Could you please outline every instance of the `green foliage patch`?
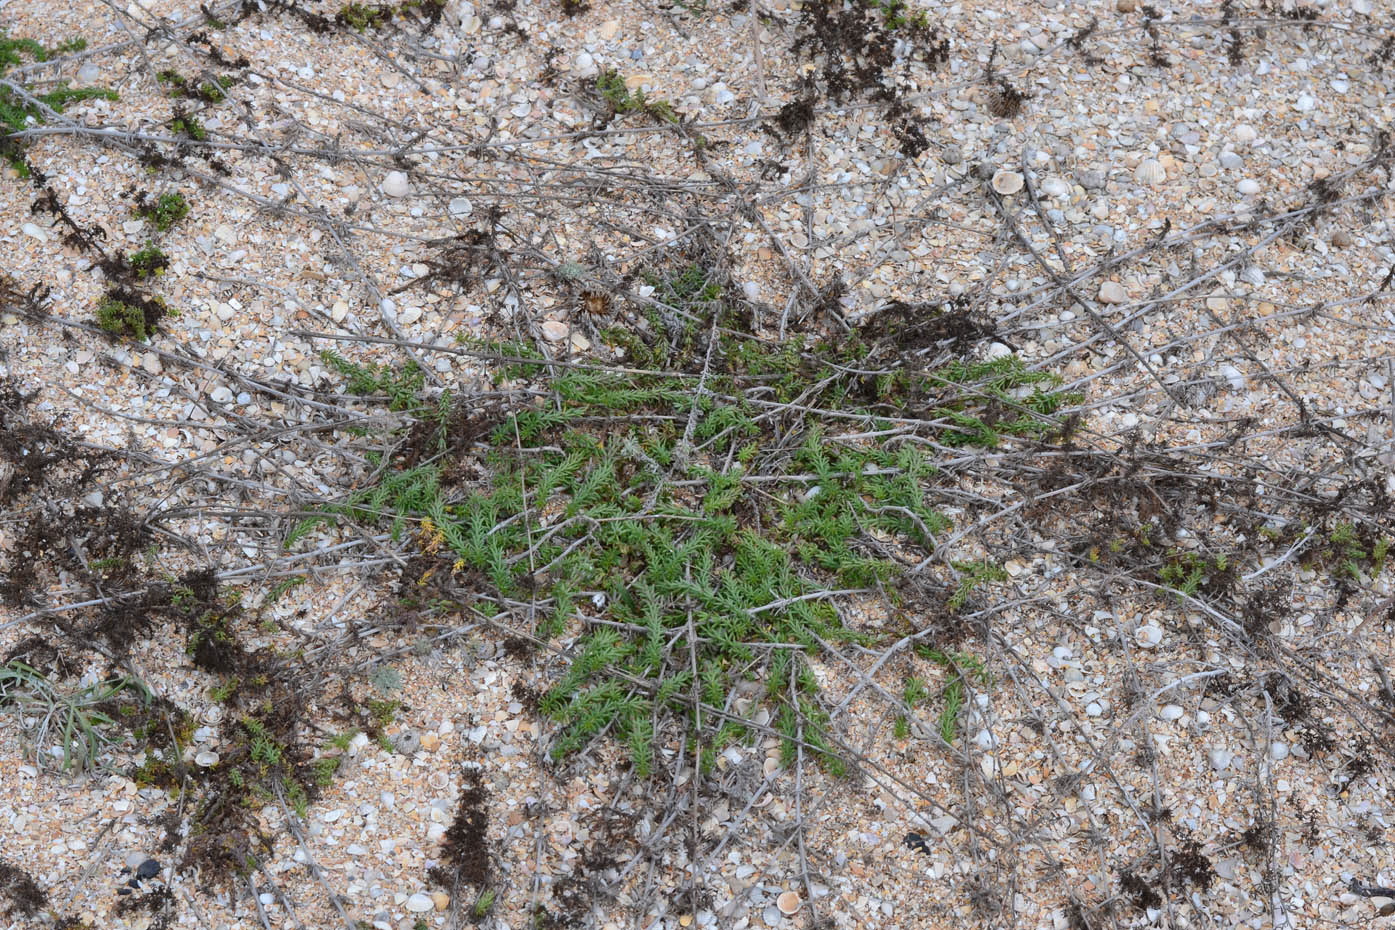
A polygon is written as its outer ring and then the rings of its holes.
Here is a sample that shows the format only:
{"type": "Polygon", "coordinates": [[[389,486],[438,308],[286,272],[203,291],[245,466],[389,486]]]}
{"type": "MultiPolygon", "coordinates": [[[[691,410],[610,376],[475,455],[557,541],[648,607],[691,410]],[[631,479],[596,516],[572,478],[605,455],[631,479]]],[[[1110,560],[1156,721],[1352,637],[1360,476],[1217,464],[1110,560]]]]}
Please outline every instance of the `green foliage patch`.
{"type": "Polygon", "coordinates": [[[635,113],[644,114],[661,123],[677,123],[679,120],[676,112],[667,100],[649,100],[642,89],[631,91],[628,87],[623,76],[614,69],[606,69],[596,79],[596,88],[616,115],[625,115],[635,113]]]}
{"type": "Polygon", "coordinates": [[[145,341],[156,333],[159,321],[167,312],[164,301],[157,297],[146,298],[127,293],[110,295],[97,306],[96,324],[111,335],[145,341]]]}
{"type": "MultiPolygon", "coordinates": [[[[419,583],[444,572],[502,625],[532,615],[535,638],[561,640],[569,658],[566,671],[541,698],[539,709],[559,726],[551,752],[562,759],[606,733],[626,745],[638,776],[649,775],[662,746],[699,745],[704,768],[728,745],[754,735],[750,720],[733,710],[730,696],[742,680],[758,682],[788,761],[804,748],[835,772],[843,769],[817,683],[815,660],[832,644],[871,641],[843,619],[838,604],[850,597],[886,593],[895,578],[924,564],[952,524],[932,503],[935,447],[994,446],[1008,436],[1043,437],[1054,428],[1049,416],[1067,403],[1050,375],[1029,370],[1016,358],[956,363],[888,378],[867,375],[856,363],[872,351],[854,338],[805,348],[773,345],[733,328],[740,322],[721,287],[698,266],[682,266],[658,277],[655,295],[678,312],[625,340],[629,361],[654,367],[652,371],[548,366],[528,347],[498,345],[500,383],[523,378],[533,398],[499,409],[468,446],[454,445],[459,408],[449,396],[424,400],[419,370],[361,366],[327,354],[354,393],[373,396],[433,427],[429,448],[398,442],[377,456],[374,480],[299,527],[293,539],[340,518],[418,534],[423,552],[445,563],[424,572],[419,583]],[[454,460],[482,460],[489,478],[464,489],[447,477],[454,460]],[[891,430],[889,418],[915,413],[915,426],[891,430]]],[[[963,562],[944,583],[948,607],[958,610],[975,591],[1006,577],[994,564],[963,562]]],[[[956,653],[945,690],[941,734],[952,741],[968,675],[983,676],[982,664],[956,653]]]]}
{"type": "Polygon", "coordinates": [[[189,206],[183,195],[177,192],[162,193],[158,198],[147,198],[135,208],[134,213],[150,222],[161,232],[168,231],[175,224],[187,216],[189,212],[189,206]]]}
{"type": "Polygon", "coordinates": [[[86,770],[100,766],[102,753],[122,740],[117,719],[111,715],[127,710],[131,705],[119,705],[115,699],[124,694],[135,694],[141,702],[148,702],[150,693],[143,683],[134,678],[119,676],[70,689],[63,689],[46,674],[16,659],[0,668],[0,709],[8,708],[16,714],[18,731],[30,757],[47,766],[56,756],[50,749],[61,750],[61,769],[66,772],[86,770]]]}
{"type": "MultiPolygon", "coordinates": [[[[29,176],[29,169],[19,153],[20,147],[2,136],[46,122],[48,110],[61,114],[68,104],[90,99],[117,100],[118,96],[114,91],[103,88],[73,88],[61,82],[50,89],[41,91],[17,86],[0,86],[0,153],[24,176],[29,176]]],[[[4,79],[10,67],[23,64],[26,59],[35,62],[44,62],[67,53],[83,50],[86,46],[85,39],[77,38],[48,49],[32,39],[10,37],[0,27],[0,79],[4,79]]]]}

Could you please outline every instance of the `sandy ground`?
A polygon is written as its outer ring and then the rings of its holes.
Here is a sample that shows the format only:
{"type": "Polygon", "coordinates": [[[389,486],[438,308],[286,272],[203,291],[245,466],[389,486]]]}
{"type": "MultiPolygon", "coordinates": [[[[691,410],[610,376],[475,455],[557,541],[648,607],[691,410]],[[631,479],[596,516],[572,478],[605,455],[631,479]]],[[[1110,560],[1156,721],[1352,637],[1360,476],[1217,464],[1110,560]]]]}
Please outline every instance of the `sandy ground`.
{"type": "MultiPolygon", "coordinates": [[[[800,49],[805,11],[788,0],[694,7],[595,2],[573,17],[555,3],[448,7],[437,26],[314,30],[293,11],[254,12],[227,28],[199,26],[197,5],[173,0],[117,5],[13,0],[0,6],[7,32],[52,46],[80,33],[89,50],[6,74],[40,88],[56,78],[116,90],[120,99],[80,101],[27,140],[26,157],[77,223],[101,228],[113,254],[157,242],[170,259],[157,291],[176,312],[149,344],[109,340],[90,323],[109,282],[92,257],[32,204],[39,188],[10,169],[0,184],[0,268],[21,293],[48,287],[43,321],[11,305],[0,319],[5,375],[37,395],[33,412],[87,442],[140,453],[112,486],[143,507],[183,508],[182,529],[231,573],[282,556],[275,530],[208,511],[199,481],[168,481],[199,465],[246,484],[249,506],[308,505],[336,495],[339,459],[328,448],[241,429],[250,421],[291,432],[312,419],[314,392],[339,389],[321,350],[384,361],[409,342],[433,385],[468,394],[484,385],[484,363],[456,351],[467,337],[513,333],[567,359],[606,357],[561,268],[642,306],[646,285],[622,273],[713,223],[760,326],[775,339],[814,326],[808,294],[841,276],[840,313],[868,319],[892,304],[969,299],[1009,348],[1083,392],[1081,446],[1107,453],[1162,448],[1197,474],[1259,482],[1260,497],[1326,499],[1347,483],[1391,489],[1390,164],[1384,133],[1395,113],[1379,18],[1359,2],[1316,5],[1312,22],[1245,3],[1150,13],[1130,3],[914,5],[950,44],[944,63],[904,42],[891,78],[926,145],[908,156],[901,112],[864,94],[818,99],[814,124],[788,137],[771,126],[828,58],[800,49]],[[462,292],[427,287],[437,240],[484,228],[497,207],[516,269],[483,266],[462,292]],[[596,75],[606,68],[685,119],[683,132],[639,113],[597,129],[596,75]],[[162,71],[235,77],[217,101],[172,102],[162,71]],[[190,216],[165,232],[131,212],[140,196],[176,190],[188,197],[190,216]],[[175,165],[152,166],[141,146],[174,151],[171,121],[185,105],[206,133],[175,165]]],[[[1338,601],[1331,575],[1255,553],[1237,568],[1254,586],[1287,577],[1264,648],[1237,639],[1234,618],[1082,569],[1055,541],[1120,505],[1101,495],[1079,516],[1041,515],[1014,482],[978,468],[955,472],[969,521],[1011,507],[985,534],[1010,577],[970,610],[989,679],[970,688],[955,752],[916,730],[901,738],[886,700],[911,673],[943,688],[947,671],[907,650],[822,656],[816,667],[858,771],[837,779],[807,761],[783,766],[775,738],[728,750],[700,795],[685,779],[661,789],[637,786],[612,746],[561,768],[544,762],[548,727],[518,697],[556,672],[545,660],[518,660],[485,628],[409,636],[384,620],[393,593],[352,532],[316,531],[304,551],[351,544],[274,602],[275,579],[252,569],[229,578],[250,612],[249,645],[329,650],[369,672],[389,649],[399,709],[380,742],[360,736],[302,818],[270,797],[255,818],[277,842],[257,871],[226,886],[177,865],[187,837],[160,817],[189,818],[175,793],[131,780],[140,758],[119,750],[106,770],[71,778],[35,763],[10,717],[0,729],[0,848],[48,893],[47,910],[9,916],[16,928],[73,916],[94,927],[449,927],[468,922],[475,895],[449,900],[429,878],[462,792],[481,772],[497,897],[480,926],[527,928],[539,903],[583,927],[1319,927],[1378,920],[1387,865],[1388,713],[1374,669],[1393,661],[1384,575],[1338,601]],[[1308,717],[1281,714],[1282,688],[1301,668],[1313,698],[1308,717]],[[161,877],[122,899],[122,867],[158,858],[161,877]],[[675,810],[686,843],[647,843],[675,810]],[[173,893],[122,914],[121,901],[173,893]],[[369,630],[344,652],[343,629],[369,630]]],[[[186,755],[224,750],[232,729],[171,628],[156,629],[127,666],[197,719],[186,755]]],[[[47,619],[17,606],[0,615],[0,646],[51,630],[47,619]]],[[[337,733],[326,693],[311,705],[319,741],[337,733]]],[[[0,535],[9,557],[22,519],[18,505],[0,535]]],[[[79,593],[57,580],[44,602],[60,606],[79,593]]],[[[1238,522],[1215,531],[1248,552],[1238,522]]]]}

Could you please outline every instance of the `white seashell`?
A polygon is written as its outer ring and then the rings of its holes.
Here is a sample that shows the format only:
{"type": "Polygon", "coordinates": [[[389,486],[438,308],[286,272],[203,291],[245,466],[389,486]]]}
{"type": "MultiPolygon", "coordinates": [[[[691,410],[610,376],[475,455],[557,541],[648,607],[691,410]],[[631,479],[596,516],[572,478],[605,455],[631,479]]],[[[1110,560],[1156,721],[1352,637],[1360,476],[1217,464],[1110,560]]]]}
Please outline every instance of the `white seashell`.
{"type": "Polygon", "coordinates": [[[592,55],[585,51],[581,51],[575,56],[572,66],[572,70],[577,76],[582,78],[593,77],[599,73],[599,69],[592,55]]]}
{"type": "Polygon", "coordinates": [[[1261,187],[1258,181],[1247,178],[1240,181],[1237,186],[1237,189],[1240,194],[1248,196],[1259,193],[1261,187]]]}
{"type": "Polygon", "coordinates": [[[198,753],[195,757],[195,761],[199,766],[207,768],[216,765],[220,758],[218,753],[210,750],[206,750],[198,753]]]}
{"type": "Polygon", "coordinates": [[[1042,192],[1048,196],[1055,198],[1065,198],[1070,194],[1071,190],[1070,184],[1063,179],[1054,177],[1051,177],[1044,180],[1041,185],[1042,192]]]}
{"type": "Polygon", "coordinates": [[[1166,721],[1174,721],[1180,718],[1184,714],[1184,710],[1180,705],[1174,704],[1167,704],[1158,711],[1159,718],[1166,721]]]}
{"type": "Polygon", "coordinates": [[[1218,372],[1222,377],[1226,379],[1231,389],[1237,391],[1244,390],[1246,381],[1243,372],[1233,365],[1227,363],[1219,366],[1218,372]]]}
{"type": "Polygon", "coordinates": [[[1152,158],[1146,158],[1140,162],[1135,171],[1135,178],[1138,183],[1147,186],[1157,186],[1166,180],[1166,171],[1161,162],[1152,158]]]}
{"type": "Polygon", "coordinates": [[[1001,195],[1009,195],[1019,192],[1024,187],[1024,180],[1022,174],[1006,169],[1001,169],[993,175],[991,183],[994,190],[1001,195]]]}
{"type": "Polygon", "coordinates": [[[1157,624],[1149,623],[1138,628],[1135,635],[1136,642],[1140,647],[1149,648],[1155,647],[1163,641],[1163,631],[1157,624]]]}
{"type": "Polygon", "coordinates": [[[992,342],[989,346],[985,354],[989,360],[994,360],[1012,355],[1012,349],[1006,345],[1000,342],[992,342]]]}
{"type": "Polygon", "coordinates": [[[1257,131],[1251,126],[1247,124],[1242,124],[1236,128],[1234,135],[1236,142],[1243,144],[1248,144],[1254,141],[1257,137],[1257,131]]]}
{"type": "Polygon", "coordinates": [[[468,216],[472,213],[473,207],[471,201],[463,197],[455,197],[449,203],[448,208],[451,215],[463,217],[468,216]]]}

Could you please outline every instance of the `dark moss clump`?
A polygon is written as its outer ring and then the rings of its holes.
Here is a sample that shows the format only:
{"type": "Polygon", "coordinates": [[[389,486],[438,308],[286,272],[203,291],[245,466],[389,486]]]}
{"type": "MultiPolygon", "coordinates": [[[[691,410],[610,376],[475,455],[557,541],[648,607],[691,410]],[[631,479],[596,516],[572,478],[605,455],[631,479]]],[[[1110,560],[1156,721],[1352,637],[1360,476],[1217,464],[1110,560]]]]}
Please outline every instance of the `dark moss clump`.
{"type": "Polygon", "coordinates": [[[21,917],[28,918],[36,916],[48,903],[48,896],[26,871],[0,858],[0,894],[8,899],[4,912],[7,917],[21,917]]]}
{"type": "Polygon", "coordinates": [[[442,857],[446,865],[434,867],[429,876],[442,887],[453,891],[466,884],[483,890],[487,888],[492,872],[487,834],[488,812],[487,808],[488,794],[481,769],[464,770],[464,785],[458,803],[456,815],[446,834],[442,857]]]}
{"type": "Polygon", "coordinates": [[[141,295],[126,289],[115,289],[109,292],[97,309],[96,320],[98,326],[114,336],[145,341],[157,332],[160,321],[168,312],[167,305],[160,297],[141,295]]]}

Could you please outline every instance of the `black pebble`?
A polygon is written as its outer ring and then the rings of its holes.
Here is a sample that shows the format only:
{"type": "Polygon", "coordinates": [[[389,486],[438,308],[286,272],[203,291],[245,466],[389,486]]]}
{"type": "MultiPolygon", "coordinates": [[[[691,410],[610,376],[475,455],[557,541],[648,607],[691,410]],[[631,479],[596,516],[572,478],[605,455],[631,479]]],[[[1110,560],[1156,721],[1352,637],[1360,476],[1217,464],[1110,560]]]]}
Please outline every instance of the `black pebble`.
{"type": "Polygon", "coordinates": [[[146,859],[137,867],[135,875],[139,879],[148,879],[155,878],[162,869],[158,861],[154,859],[146,859]]]}
{"type": "Polygon", "coordinates": [[[919,833],[911,832],[904,837],[904,843],[910,848],[928,854],[929,849],[923,837],[919,833]]]}
{"type": "Polygon", "coordinates": [[[117,889],[117,894],[122,896],[129,895],[132,893],[130,888],[123,887],[117,889]]]}
{"type": "Polygon", "coordinates": [[[132,889],[140,889],[140,884],[139,879],[133,878],[127,881],[127,885],[132,889]]]}

